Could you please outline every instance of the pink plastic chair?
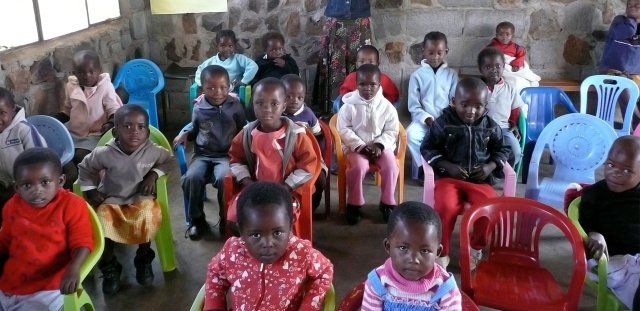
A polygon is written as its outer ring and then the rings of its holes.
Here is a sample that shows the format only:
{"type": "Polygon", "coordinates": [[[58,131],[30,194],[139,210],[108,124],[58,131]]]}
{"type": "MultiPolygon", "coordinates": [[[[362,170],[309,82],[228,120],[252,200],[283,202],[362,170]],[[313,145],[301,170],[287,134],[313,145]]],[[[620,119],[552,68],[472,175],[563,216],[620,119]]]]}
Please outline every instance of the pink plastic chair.
{"type": "Polygon", "coordinates": [[[633,133],[634,136],[639,136],[640,138],[640,124],[638,124],[638,125],[635,129],[633,133]]]}
{"type": "MultiPolygon", "coordinates": [[[[423,203],[433,207],[435,202],[434,198],[435,184],[435,175],[432,167],[422,158],[422,165],[424,173],[424,180],[423,203]]],[[[503,185],[503,196],[508,197],[515,197],[516,191],[517,176],[515,172],[511,166],[506,162],[503,167],[503,173],[505,177],[503,185]]],[[[467,203],[465,207],[465,210],[471,206],[467,203]]]]}

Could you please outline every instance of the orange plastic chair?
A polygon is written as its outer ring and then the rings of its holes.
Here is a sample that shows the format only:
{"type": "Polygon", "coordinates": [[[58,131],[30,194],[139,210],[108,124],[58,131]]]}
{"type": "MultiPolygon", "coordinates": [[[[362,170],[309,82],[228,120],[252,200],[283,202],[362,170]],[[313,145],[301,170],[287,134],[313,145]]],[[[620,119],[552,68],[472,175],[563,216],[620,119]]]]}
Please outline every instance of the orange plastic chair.
{"type": "Polygon", "coordinates": [[[577,310],[586,274],[586,260],[582,239],[578,231],[571,223],[569,219],[558,210],[533,200],[522,198],[499,197],[490,199],[482,204],[474,206],[464,214],[461,224],[460,243],[460,262],[462,290],[466,293],[479,305],[504,310],[577,310]],[[540,265],[539,252],[540,236],[543,229],[549,223],[563,232],[572,248],[573,254],[573,271],[566,293],[560,286],[549,271],[540,265]],[[478,262],[473,275],[471,271],[470,248],[470,232],[475,222],[481,220],[488,220],[490,233],[487,239],[489,243],[488,259],[478,262]]]}
{"type": "MultiPolygon", "coordinates": [[[[321,154],[319,146],[312,131],[307,128],[306,131],[306,135],[311,139],[314,150],[318,157],[318,159],[313,177],[303,185],[301,187],[299,193],[301,193],[300,214],[293,226],[293,233],[299,237],[307,240],[312,241],[312,195],[314,191],[314,184],[320,173],[321,167],[321,154]]],[[[232,174],[228,173],[224,179],[224,189],[223,200],[228,205],[241,190],[240,186],[235,182],[232,174]]],[[[226,225],[224,235],[226,239],[232,235],[231,229],[226,225]]],[[[223,215],[227,214],[226,205],[223,215]]]]}
{"type": "MultiPolygon", "coordinates": [[[[330,128],[324,121],[319,120],[319,122],[324,140],[325,145],[322,151],[322,156],[325,164],[329,169],[332,163],[333,141],[330,128]]],[[[326,180],[324,193],[325,207],[325,219],[330,217],[331,194],[330,183],[331,176],[327,171],[326,180]]]]}
{"type": "MultiPolygon", "coordinates": [[[[346,206],[346,175],[347,161],[343,150],[340,136],[336,126],[337,120],[337,114],[334,114],[329,124],[334,141],[335,150],[337,159],[338,169],[337,186],[339,197],[339,209],[341,213],[344,213],[346,206]]],[[[396,151],[396,157],[399,169],[399,172],[397,184],[397,204],[402,203],[404,198],[404,165],[407,142],[407,135],[404,127],[399,122],[399,132],[398,143],[396,151]]],[[[376,185],[380,185],[380,177],[378,173],[379,167],[375,164],[370,164],[369,170],[376,173],[376,185]]]]}
{"type": "MultiPolygon", "coordinates": [[[[365,283],[361,282],[355,287],[349,291],[338,307],[337,311],[356,311],[360,309],[362,303],[365,283]]],[[[472,299],[463,292],[461,292],[462,300],[462,311],[479,311],[479,309],[472,299]]]]}

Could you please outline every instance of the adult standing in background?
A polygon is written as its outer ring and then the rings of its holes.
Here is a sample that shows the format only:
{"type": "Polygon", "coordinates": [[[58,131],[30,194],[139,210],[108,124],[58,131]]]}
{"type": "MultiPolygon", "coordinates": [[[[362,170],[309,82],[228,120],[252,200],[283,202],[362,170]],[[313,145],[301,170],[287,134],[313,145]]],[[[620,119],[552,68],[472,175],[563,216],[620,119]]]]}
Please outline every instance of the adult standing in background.
{"type": "Polygon", "coordinates": [[[339,89],[347,75],[355,69],[357,50],[363,45],[371,43],[370,10],[369,0],[328,0],[324,15],[327,17],[324,29],[324,35],[321,40],[320,60],[318,64],[314,85],[313,97],[314,105],[323,112],[329,112],[332,100],[338,96],[339,89]]]}

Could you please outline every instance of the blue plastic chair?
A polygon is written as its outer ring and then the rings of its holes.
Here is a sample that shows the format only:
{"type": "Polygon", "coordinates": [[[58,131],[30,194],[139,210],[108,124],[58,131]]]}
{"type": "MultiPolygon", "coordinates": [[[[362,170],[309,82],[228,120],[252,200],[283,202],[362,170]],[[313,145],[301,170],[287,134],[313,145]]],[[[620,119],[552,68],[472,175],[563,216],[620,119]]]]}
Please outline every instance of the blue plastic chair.
{"type": "Polygon", "coordinates": [[[34,126],[45,140],[48,147],[54,150],[59,156],[63,166],[70,162],[74,155],[75,150],[72,138],[66,127],[59,121],[51,116],[43,115],[35,115],[27,118],[27,121],[34,126]]]}
{"type": "Polygon", "coordinates": [[[569,113],[578,113],[573,103],[564,91],[555,87],[529,87],[521,90],[520,95],[525,103],[528,105],[528,110],[525,140],[525,144],[523,150],[522,169],[523,173],[522,182],[526,184],[529,167],[529,162],[536,142],[543,129],[555,118],[555,107],[560,104],[566,108],[569,113]]]}
{"type": "Polygon", "coordinates": [[[156,94],[164,88],[164,79],[163,74],[158,66],[154,63],[145,59],[134,59],[124,64],[118,71],[113,84],[116,89],[122,85],[129,95],[128,103],[135,103],[145,108],[149,115],[149,124],[157,128],[159,127],[158,120],[158,116],[156,98],[156,94]]]}
{"type": "Polygon", "coordinates": [[[604,163],[611,145],[617,136],[612,127],[599,118],[585,114],[574,113],[558,117],[547,125],[539,136],[532,155],[528,180],[525,189],[525,197],[533,199],[562,210],[565,190],[570,183],[595,183],[595,170],[604,163]],[[555,169],[552,177],[539,179],[539,166],[545,148],[548,148],[550,155],[554,162],[555,169]]]}
{"type": "MultiPolygon", "coordinates": [[[[595,75],[589,77],[582,82],[580,90],[581,100],[580,113],[587,113],[587,100],[590,86],[594,86],[597,94],[597,107],[595,116],[607,122],[616,132],[620,136],[629,135],[631,132],[631,125],[633,116],[633,112],[639,97],[640,92],[637,84],[628,78],[619,76],[601,75],[595,75]],[[629,97],[626,107],[626,111],[622,111],[623,115],[623,124],[621,129],[614,129],[614,123],[619,99],[624,90],[628,90],[629,97]]],[[[625,108],[621,106],[621,109],[625,108]]]]}

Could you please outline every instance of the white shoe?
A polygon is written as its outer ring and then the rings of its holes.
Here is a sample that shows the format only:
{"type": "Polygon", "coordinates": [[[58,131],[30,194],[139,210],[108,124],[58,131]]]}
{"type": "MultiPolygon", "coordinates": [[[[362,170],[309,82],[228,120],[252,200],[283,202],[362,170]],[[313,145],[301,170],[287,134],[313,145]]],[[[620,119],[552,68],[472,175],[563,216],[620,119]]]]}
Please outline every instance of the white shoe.
{"type": "Polygon", "coordinates": [[[448,256],[441,256],[443,257],[439,257],[436,259],[436,263],[437,263],[441,266],[446,269],[448,265],[450,262],[450,257],[448,256]]]}

